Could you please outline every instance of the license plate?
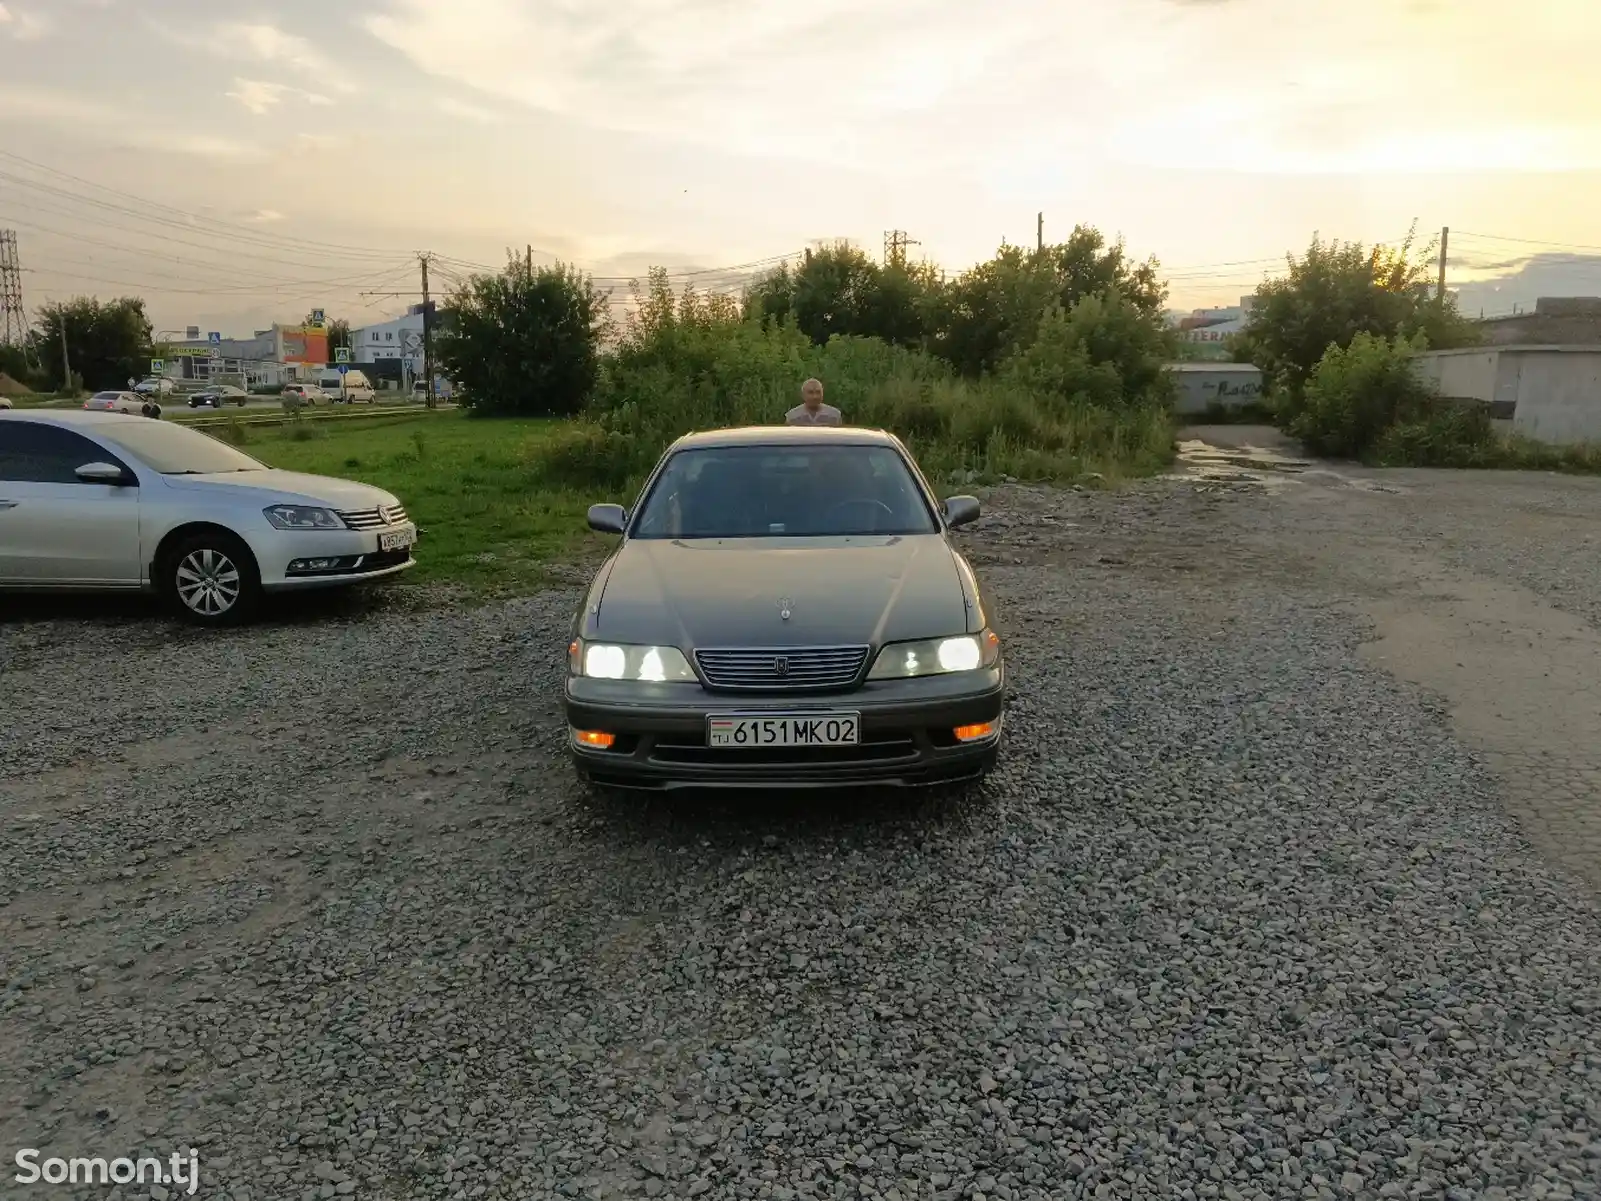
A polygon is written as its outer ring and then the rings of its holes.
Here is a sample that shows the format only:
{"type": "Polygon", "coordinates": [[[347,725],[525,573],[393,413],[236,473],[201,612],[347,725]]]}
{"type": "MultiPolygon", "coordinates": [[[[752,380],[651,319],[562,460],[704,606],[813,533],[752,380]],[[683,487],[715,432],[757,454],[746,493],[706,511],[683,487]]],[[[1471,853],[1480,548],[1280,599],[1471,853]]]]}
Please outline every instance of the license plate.
{"type": "Polygon", "coordinates": [[[415,537],[415,532],[413,528],[409,527],[399,531],[380,533],[379,538],[379,550],[384,551],[391,551],[407,548],[413,544],[415,537]]]}
{"type": "Polygon", "coordinates": [[[860,743],[860,720],[857,712],[812,712],[806,713],[751,715],[713,715],[708,718],[708,745],[712,747],[738,749],[772,747],[851,746],[860,743]]]}

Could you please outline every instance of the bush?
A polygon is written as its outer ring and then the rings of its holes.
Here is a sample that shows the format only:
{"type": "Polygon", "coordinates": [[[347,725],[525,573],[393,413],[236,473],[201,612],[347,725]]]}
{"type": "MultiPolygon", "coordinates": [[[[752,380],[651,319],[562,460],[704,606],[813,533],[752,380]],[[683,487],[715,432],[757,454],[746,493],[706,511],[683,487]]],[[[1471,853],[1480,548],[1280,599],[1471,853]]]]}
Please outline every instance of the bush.
{"type": "MultiPolygon", "coordinates": [[[[1047,394],[1026,378],[962,380],[950,365],[931,355],[868,337],[836,336],[820,347],[788,321],[742,317],[737,307],[690,290],[675,296],[658,274],[640,300],[582,421],[528,447],[529,468],[550,484],[607,491],[612,497],[640,482],[666,446],[687,431],[776,422],[798,401],[799,384],[812,375],[824,380],[828,402],[840,407],[851,425],[892,430],[904,439],[926,469],[941,479],[1067,479],[1093,470],[1108,475],[1154,472],[1172,458],[1171,426],[1165,409],[1155,402],[1167,383],[1146,352],[1127,353],[1104,369],[1095,393],[1047,394]],[[1145,394],[1143,404],[1123,394],[1124,371],[1145,394]]],[[[1122,346],[1107,338],[1123,315],[1115,302],[1086,306],[1068,325],[1084,353],[1120,353],[1122,346]]]]}
{"type": "Polygon", "coordinates": [[[1369,457],[1378,466],[1396,466],[1467,468],[1498,466],[1505,458],[1504,449],[1497,440],[1488,409],[1482,406],[1463,407],[1436,400],[1433,411],[1418,413],[1398,421],[1381,432],[1369,457]]]}
{"type": "Polygon", "coordinates": [[[1055,305],[1045,313],[1031,342],[1006,360],[1001,377],[1030,390],[1052,405],[1085,405],[1107,408],[1133,408],[1170,405],[1173,397],[1173,381],[1165,366],[1173,354],[1172,338],[1158,318],[1126,301],[1116,289],[1082,299],[1070,311],[1055,305]]]}
{"type": "Polygon", "coordinates": [[[1348,348],[1330,347],[1318,363],[1304,389],[1302,402],[1290,423],[1290,430],[1313,454],[1356,459],[1369,457],[1386,431],[1398,424],[1413,424],[1437,418],[1438,404],[1433,390],[1414,370],[1411,357],[1424,343],[1400,338],[1391,341],[1377,335],[1358,333],[1348,348]]]}

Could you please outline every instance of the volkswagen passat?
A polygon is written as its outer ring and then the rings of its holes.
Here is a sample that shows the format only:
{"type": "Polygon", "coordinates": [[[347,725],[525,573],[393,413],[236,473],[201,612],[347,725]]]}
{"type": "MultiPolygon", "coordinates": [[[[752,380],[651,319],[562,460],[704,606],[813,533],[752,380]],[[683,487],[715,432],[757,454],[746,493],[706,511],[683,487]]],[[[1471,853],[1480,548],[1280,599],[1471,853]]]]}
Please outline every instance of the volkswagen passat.
{"type": "Polygon", "coordinates": [[[901,441],[883,431],[819,427],[763,427],[694,434],[674,442],[652,473],[632,514],[615,505],[597,505],[588,512],[591,529],[621,535],[621,542],[599,569],[573,620],[565,695],[570,751],[581,773],[596,784],[623,787],[913,785],[980,777],[993,765],[1002,730],[1006,680],[1000,645],[974,572],[950,541],[949,530],[979,516],[978,500],[964,495],[939,502],[901,441]]]}
{"type": "Polygon", "coordinates": [[[410,567],[417,532],[396,497],[380,489],[341,479],[274,470],[200,431],[111,412],[14,411],[0,414],[0,589],[55,590],[142,589],[159,591],[186,617],[200,624],[223,625],[245,619],[264,592],[353,584],[391,575],[410,567]]]}

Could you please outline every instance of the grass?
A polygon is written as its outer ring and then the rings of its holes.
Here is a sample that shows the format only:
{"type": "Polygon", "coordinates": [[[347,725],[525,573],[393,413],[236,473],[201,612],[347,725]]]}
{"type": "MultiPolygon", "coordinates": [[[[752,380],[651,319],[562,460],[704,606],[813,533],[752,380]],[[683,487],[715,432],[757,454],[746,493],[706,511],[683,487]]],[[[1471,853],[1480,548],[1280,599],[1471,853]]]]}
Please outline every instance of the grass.
{"type": "Polygon", "coordinates": [[[470,420],[453,411],[340,423],[334,428],[312,423],[246,430],[242,450],[274,467],[342,477],[384,488],[398,496],[423,532],[417,552],[418,566],[404,577],[410,583],[450,582],[480,594],[505,594],[530,591],[548,582],[546,567],[550,561],[571,556],[597,541],[584,524],[588,504],[619,497],[546,486],[536,465],[536,452],[563,424],[537,419],[470,420]]]}

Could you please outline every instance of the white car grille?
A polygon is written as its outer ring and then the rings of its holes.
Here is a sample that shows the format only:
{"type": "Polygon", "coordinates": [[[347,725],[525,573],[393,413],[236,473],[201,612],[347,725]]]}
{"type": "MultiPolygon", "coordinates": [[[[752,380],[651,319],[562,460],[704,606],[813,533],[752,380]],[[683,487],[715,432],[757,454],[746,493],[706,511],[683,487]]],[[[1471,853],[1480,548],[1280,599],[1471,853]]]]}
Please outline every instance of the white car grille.
{"type": "Polygon", "coordinates": [[[382,506],[371,509],[338,511],[339,516],[349,528],[360,530],[375,529],[386,526],[402,524],[408,519],[404,507],[397,504],[390,506],[382,506]]]}

